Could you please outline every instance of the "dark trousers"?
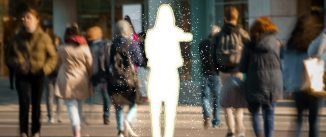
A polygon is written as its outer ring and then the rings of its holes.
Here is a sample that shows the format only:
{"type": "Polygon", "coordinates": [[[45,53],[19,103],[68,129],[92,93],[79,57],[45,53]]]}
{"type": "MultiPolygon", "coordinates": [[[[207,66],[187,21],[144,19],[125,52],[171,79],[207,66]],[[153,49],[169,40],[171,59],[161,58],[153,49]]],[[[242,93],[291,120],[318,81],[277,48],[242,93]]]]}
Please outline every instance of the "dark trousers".
{"type": "Polygon", "coordinates": [[[309,122],[309,137],[319,137],[319,123],[318,116],[320,108],[322,104],[322,99],[317,97],[312,96],[304,92],[299,91],[294,93],[294,97],[296,105],[297,110],[297,114],[296,125],[297,123],[296,132],[296,137],[300,137],[300,133],[302,126],[303,118],[303,114],[304,110],[308,110],[309,112],[308,120],[309,122]]]}
{"type": "Polygon", "coordinates": [[[262,137],[263,135],[260,124],[259,116],[260,108],[262,108],[262,114],[264,122],[264,133],[265,137],[273,137],[274,123],[274,114],[275,102],[271,104],[267,104],[253,103],[248,102],[248,108],[251,114],[252,121],[253,127],[256,137],[262,137]]]}
{"type": "Polygon", "coordinates": [[[10,89],[14,89],[14,80],[15,76],[14,69],[12,68],[8,68],[9,70],[9,79],[10,85],[10,89]]]}
{"type": "Polygon", "coordinates": [[[19,113],[20,129],[20,133],[24,133],[28,134],[29,115],[29,111],[30,103],[31,101],[32,107],[32,134],[34,134],[38,132],[40,132],[41,123],[40,122],[40,118],[41,114],[40,107],[41,99],[42,95],[44,78],[43,76],[27,75],[16,75],[16,88],[18,93],[19,101],[19,113]]]}

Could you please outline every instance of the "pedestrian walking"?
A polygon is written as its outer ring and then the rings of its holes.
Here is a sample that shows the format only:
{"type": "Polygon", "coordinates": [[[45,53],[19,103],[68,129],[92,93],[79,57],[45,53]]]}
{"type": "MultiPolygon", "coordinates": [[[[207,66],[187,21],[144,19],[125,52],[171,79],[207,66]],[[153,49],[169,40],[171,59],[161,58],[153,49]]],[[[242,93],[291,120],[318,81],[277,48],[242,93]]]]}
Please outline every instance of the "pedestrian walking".
{"type": "Polygon", "coordinates": [[[248,107],[251,117],[252,124],[256,137],[273,137],[274,123],[274,114],[276,102],[282,95],[283,87],[282,77],[281,62],[280,56],[282,47],[280,41],[276,36],[278,29],[276,25],[272,22],[270,18],[263,16],[257,18],[254,22],[250,29],[251,40],[250,44],[245,46],[244,53],[242,58],[241,67],[240,71],[246,74],[245,85],[245,93],[246,99],[248,103],[248,107]],[[262,114],[264,123],[264,129],[263,131],[260,124],[261,122],[259,117],[260,109],[262,110],[262,114]]]}
{"type": "MultiPolygon", "coordinates": [[[[60,123],[62,122],[61,118],[61,114],[63,105],[63,100],[55,96],[55,88],[56,80],[60,64],[59,61],[54,71],[49,75],[45,77],[45,97],[48,120],[48,124],[49,122],[51,124],[56,122],[60,123]],[[56,106],[56,117],[55,119],[53,109],[54,107],[54,103],[56,106]]],[[[49,35],[51,39],[53,44],[56,51],[56,53],[58,48],[61,44],[61,42],[60,37],[59,37],[55,35],[51,26],[46,26],[44,30],[49,35]]]]}
{"type": "Polygon", "coordinates": [[[80,32],[76,24],[72,24],[71,26],[67,27],[65,33],[64,38],[65,44],[59,47],[58,51],[59,57],[59,61],[63,63],[60,66],[56,83],[56,89],[55,94],[60,98],[64,99],[65,104],[67,108],[68,116],[70,120],[74,137],[81,137],[81,128],[82,106],[82,101],[90,97],[92,92],[92,88],[90,80],[92,73],[92,57],[91,52],[84,37],[80,35],[80,32]]]}
{"type": "Polygon", "coordinates": [[[162,103],[164,103],[164,117],[165,122],[164,127],[164,137],[174,137],[175,124],[176,112],[178,104],[179,94],[179,88],[180,84],[178,69],[180,67],[183,65],[183,59],[181,55],[180,42],[190,42],[193,37],[191,33],[185,32],[180,28],[176,26],[174,14],[171,6],[167,4],[161,4],[157,12],[157,15],[154,27],[148,30],[147,35],[145,42],[145,47],[146,55],[148,59],[148,67],[150,68],[148,88],[148,96],[150,100],[151,123],[152,133],[152,137],[161,137],[161,128],[160,124],[162,103]]]}
{"type": "Polygon", "coordinates": [[[297,112],[295,133],[295,137],[301,137],[301,130],[303,123],[304,112],[306,109],[309,113],[308,117],[309,127],[309,137],[319,137],[319,123],[318,123],[320,107],[322,106],[322,98],[320,97],[309,94],[306,90],[302,90],[302,88],[304,77],[304,67],[303,60],[311,56],[321,56],[317,53],[323,53],[318,51],[319,44],[315,49],[316,52],[308,54],[308,49],[312,47],[310,47],[310,43],[321,34],[323,27],[323,16],[318,14],[314,14],[306,15],[299,17],[288,41],[286,45],[286,48],[284,56],[284,76],[285,88],[287,92],[291,92],[296,105],[297,112]]]}
{"type": "Polygon", "coordinates": [[[220,99],[221,83],[220,78],[218,74],[218,70],[215,65],[213,61],[213,50],[214,46],[213,44],[214,38],[220,30],[220,29],[217,25],[213,25],[211,29],[211,31],[207,39],[204,40],[200,42],[199,46],[200,50],[200,55],[202,66],[202,73],[203,77],[201,89],[202,94],[201,92],[202,106],[203,112],[204,128],[207,129],[210,125],[210,121],[211,123],[213,128],[215,128],[221,126],[220,114],[221,108],[220,103],[220,99]],[[212,110],[211,107],[211,103],[212,105],[212,110]],[[211,118],[212,115],[212,120],[211,118]]]}
{"type": "Polygon", "coordinates": [[[224,16],[225,20],[225,23],[220,32],[215,38],[214,59],[218,69],[220,71],[219,75],[220,75],[222,85],[221,94],[221,105],[225,113],[226,124],[228,129],[226,137],[245,137],[245,128],[243,124],[243,112],[246,105],[246,101],[244,97],[242,84],[243,77],[241,72],[239,70],[240,61],[242,54],[242,50],[249,41],[249,36],[247,32],[240,27],[237,23],[239,12],[234,6],[230,6],[225,8],[224,16]]]}
{"type": "Polygon", "coordinates": [[[93,60],[92,69],[92,75],[91,80],[94,91],[95,92],[99,92],[102,98],[103,106],[103,122],[105,125],[109,124],[110,110],[111,103],[107,90],[107,81],[105,75],[106,71],[105,66],[105,53],[106,46],[110,46],[108,42],[102,39],[103,34],[101,28],[97,26],[93,26],[88,29],[87,34],[88,45],[89,45],[92,55],[93,60]]]}
{"type": "Polygon", "coordinates": [[[15,37],[13,43],[10,47],[8,58],[9,66],[15,68],[16,78],[16,87],[18,95],[19,101],[19,114],[20,136],[25,137],[29,136],[28,128],[29,122],[29,114],[30,102],[32,105],[32,128],[31,135],[34,137],[39,137],[40,135],[41,123],[40,118],[41,114],[41,110],[40,106],[44,82],[44,76],[48,75],[54,71],[57,63],[57,54],[51,41],[49,35],[44,32],[41,28],[39,24],[40,20],[40,16],[36,10],[26,6],[22,6],[20,10],[22,11],[20,15],[22,26],[18,33],[15,37]]]}
{"type": "Polygon", "coordinates": [[[139,93],[138,82],[136,72],[131,55],[129,49],[133,42],[132,37],[132,29],[129,23],[125,20],[121,20],[116,23],[115,34],[114,39],[112,43],[110,55],[108,59],[107,67],[108,73],[108,89],[109,95],[115,108],[117,127],[118,133],[118,137],[122,137],[130,135],[135,137],[139,135],[137,135],[132,128],[132,123],[136,116],[137,112],[137,99],[139,93]],[[126,105],[130,107],[126,115],[124,117],[124,108],[126,105]]]}

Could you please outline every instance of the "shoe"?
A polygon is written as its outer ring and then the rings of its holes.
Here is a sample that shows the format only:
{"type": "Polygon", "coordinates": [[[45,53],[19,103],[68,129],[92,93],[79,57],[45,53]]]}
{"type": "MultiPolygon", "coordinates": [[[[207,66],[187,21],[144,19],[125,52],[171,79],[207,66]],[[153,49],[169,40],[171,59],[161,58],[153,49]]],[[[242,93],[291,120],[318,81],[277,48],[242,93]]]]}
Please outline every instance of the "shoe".
{"type": "Polygon", "coordinates": [[[21,132],[20,137],[28,137],[26,133],[22,133],[21,132]]]}
{"type": "Polygon", "coordinates": [[[226,134],[226,137],[235,137],[235,135],[233,133],[229,132],[226,134]]]}
{"type": "Polygon", "coordinates": [[[127,132],[128,132],[130,136],[134,137],[138,137],[138,136],[133,130],[130,124],[126,119],[124,122],[124,124],[125,128],[127,132]]]}
{"type": "Polygon", "coordinates": [[[49,118],[48,121],[49,125],[50,124],[56,123],[55,122],[54,118],[49,118]]]}
{"type": "Polygon", "coordinates": [[[35,137],[40,137],[40,133],[36,133],[32,136],[35,137]]]}
{"type": "Polygon", "coordinates": [[[103,117],[103,121],[104,125],[109,125],[110,121],[108,117],[103,117]]]}
{"type": "Polygon", "coordinates": [[[117,137],[124,137],[124,136],[121,132],[120,135],[119,133],[117,137]]]}
{"type": "Polygon", "coordinates": [[[210,125],[210,118],[208,116],[206,119],[205,117],[203,121],[205,122],[203,123],[204,129],[208,129],[210,125]]]}
{"type": "Polygon", "coordinates": [[[118,133],[117,137],[124,137],[127,136],[125,137],[129,136],[125,134],[124,131],[118,131],[118,133]]]}
{"type": "Polygon", "coordinates": [[[212,124],[212,128],[220,128],[224,125],[221,123],[217,124],[212,124]]]}

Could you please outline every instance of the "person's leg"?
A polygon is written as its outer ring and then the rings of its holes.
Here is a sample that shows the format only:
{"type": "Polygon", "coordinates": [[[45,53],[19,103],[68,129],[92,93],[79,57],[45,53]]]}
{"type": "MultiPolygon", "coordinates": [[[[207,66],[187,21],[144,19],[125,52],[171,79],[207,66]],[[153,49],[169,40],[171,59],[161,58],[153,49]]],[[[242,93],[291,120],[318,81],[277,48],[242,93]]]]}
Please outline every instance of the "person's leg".
{"type": "Polygon", "coordinates": [[[123,126],[124,119],[123,110],[123,106],[119,105],[115,105],[116,120],[117,124],[117,130],[122,133],[124,130],[124,124],[123,126]]]}
{"type": "Polygon", "coordinates": [[[62,121],[61,116],[62,110],[62,106],[63,108],[64,103],[63,99],[56,97],[55,97],[57,102],[56,103],[56,109],[57,119],[60,124],[62,121]]]}
{"type": "Polygon", "coordinates": [[[133,103],[129,105],[129,110],[125,121],[124,122],[126,129],[130,135],[134,137],[138,136],[134,131],[132,128],[131,124],[135,117],[136,117],[137,111],[137,105],[134,103],[133,103]]]}
{"type": "Polygon", "coordinates": [[[213,116],[212,123],[213,127],[218,126],[220,123],[221,122],[220,117],[220,112],[221,108],[220,103],[220,96],[221,86],[220,77],[219,79],[218,75],[212,75],[212,77],[209,84],[210,84],[211,93],[212,93],[213,110],[213,116]]]}
{"type": "Polygon", "coordinates": [[[250,111],[252,124],[256,137],[262,137],[260,136],[264,134],[262,134],[262,130],[261,128],[259,114],[260,108],[260,104],[256,103],[249,103],[248,101],[248,110],[250,111]]]}
{"type": "Polygon", "coordinates": [[[233,111],[235,111],[235,115],[236,131],[236,135],[239,137],[245,137],[245,129],[243,121],[243,117],[244,109],[242,108],[237,108],[233,111]]]}
{"type": "Polygon", "coordinates": [[[40,132],[41,124],[40,118],[41,116],[41,107],[40,107],[43,90],[44,84],[44,77],[42,76],[33,76],[32,81],[32,94],[31,92],[32,98],[32,131],[32,135],[33,135],[40,132]]]}
{"type": "Polygon", "coordinates": [[[320,98],[310,96],[309,99],[309,107],[308,105],[309,109],[309,137],[319,137],[319,111],[322,104],[322,99],[320,98]]]}
{"type": "Polygon", "coordinates": [[[78,106],[78,101],[74,99],[70,99],[72,100],[65,100],[65,104],[67,108],[68,116],[71,122],[73,133],[74,137],[80,137],[81,133],[80,132],[81,128],[81,124],[78,106]]]}
{"type": "Polygon", "coordinates": [[[230,133],[230,136],[233,136],[235,133],[235,122],[233,112],[233,108],[223,108],[225,115],[225,119],[227,127],[227,131],[229,135],[230,133]]]}
{"type": "Polygon", "coordinates": [[[303,112],[306,107],[305,106],[307,102],[307,100],[303,96],[301,91],[298,91],[294,93],[294,98],[297,111],[296,125],[295,132],[295,137],[300,137],[301,133],[302,124],[303,120],[303,112]]]}
{"type": "Polygon", "coordinates": [[[17,76],[16,83],[16,87],[18,95],[19,103],[19,117],[20,133],[25,133],[27,136],[29,132],[28,128],[29,122],[29,112],[31,93],[31,86],[27,79],[26,80],[25,76],[17,76]]]}
{"type": "Polygon", "coordinates": [[[98,84],[100,85],[100,92],[102,97],[103,105],[103,116],[104,124],[108,124],[109,122],[110,110],[111,102],[110,104],[110,99],[107,92],[107,87],[106,83],[102,83],[98,84]]]}
{"type": "Polygon", "coordinates": [[[156,99],[151,99],[150,102],[150,109],[151,119],[151,123],[152,137],[161,137],[161,127],[160,122],[161,124],[160,118],[162,103],[162,102],[156,99]]]}
{"type": "Polygon", "coordinates": [[[46,78],[45,80],[46,90],[45,94],[46,98],[46,104],[48,120],[49,123],[53,123],[54,122],[53,117],[53,112],[52,108],[53,110],[54,94],[54,86],[52,80],[50,78],[46,78]]]}
{"type": "Polygon", "coordinates": [[[178,99],[177,97],[175,98],[171,98],[171,100],[165,100],[164,104],[165,118],[165,124],[164,133],[164,137],[172,137],[174,136],[175,126],[176,111],[178,103],[178,99]]]}
{"type": "Polygon", "coordinates": [[[274,101],[272,104],[268,105],[262,105],[262,109],[264,122],[264,131],[265,137],[273,137],[274,125],[274,109],[276,104],[274,101]]]}
{"type": "Polygon", "coordinates": [[[9,71],[9,75],[10,89],[12,89],[13,91],[14,87],[14,80],[15,76],[14,69],[10,67],[8,67],[9,71]]]}
{"type": "Polygon", "coordinates": [[[208,128],[209,126],[209,122],[211,114],[210,101],[210,91],[208,85],[208,78],[207,76],[203,76],[202,84],[202,88],[201,92],[202,92],[201,96],[202,100],[202,110],[204,122],[204,128],[208,128]]]}

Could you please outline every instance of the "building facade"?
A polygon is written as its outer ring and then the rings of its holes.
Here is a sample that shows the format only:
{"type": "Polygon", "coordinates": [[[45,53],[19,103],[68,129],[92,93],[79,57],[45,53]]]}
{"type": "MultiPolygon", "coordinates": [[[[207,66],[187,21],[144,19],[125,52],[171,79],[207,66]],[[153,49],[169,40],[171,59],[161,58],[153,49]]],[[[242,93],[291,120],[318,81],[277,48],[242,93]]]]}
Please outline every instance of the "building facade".
{"type": "Polygon", "coordinates": [[[222,26],[224,21],[223,12],[225,6],[233,5],[237,7],[240,12],[239,22],[246,30],[257,16],[268,16],[279,26],[280,30],[278,36],[281,40],[286,41],[295,24],[297,18],[302,14],[308,12],[313,9],[317,9],[325,11],[326,0],[91,0],[26,0],[0,0],[0,16],[2,20],[0,22],[0,55],[1,59],[0,63],[1,75],[6,73],[5,65],[3,61],[3,39],[4,21],[10,16],[14,16],[19,2],[26,1],[35,7],[41,12],[42,20],[42,25],[47,26],[51,26],[56,34],[62,37],[65,28],[68,23],[77,22],[83,31],[92,25],[99,25],[103,30],[107,39],[111,39],[115,22],[123,18],[126,13],[131,14],[134,12],[138,14],[133,17],[137,19],[133,23],[137,25],[137,31],[145,31],[153,26],[156,15],[156,11],[161,3],[168,3],[172,5],[175,13],[177,25],[185,30],[193,33],[195,39],[190,43],[181,43],[182,54],[186,64],[180,69],[182,82],[182,87],[180,96],[184,99],[179,100],[184,103],[190,103],[199,102],[199,98],[196,98],[200,92],[200,83],[201,79],[200,68],[198,45],[201,40],[207,37],[211,25],[215,24],[222,26]]]}

